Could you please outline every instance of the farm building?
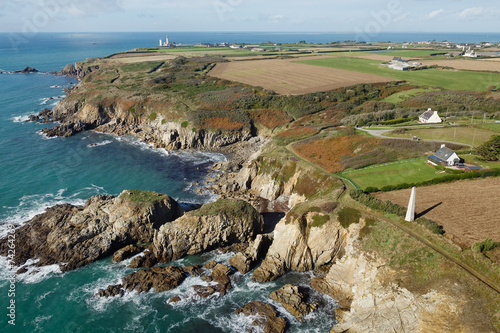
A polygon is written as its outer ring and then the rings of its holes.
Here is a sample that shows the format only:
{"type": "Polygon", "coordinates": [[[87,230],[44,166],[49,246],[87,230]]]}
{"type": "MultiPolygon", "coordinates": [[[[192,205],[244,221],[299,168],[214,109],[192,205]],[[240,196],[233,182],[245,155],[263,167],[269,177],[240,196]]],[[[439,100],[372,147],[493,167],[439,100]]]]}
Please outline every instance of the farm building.
{"type": "Polygon", "coordinates": [[[439,116],[437,111],[432,111],[432,109],[430,107],[429,109],[419,116],[419,123],[440,123],[443,121],[442,120],[439,116]]]}
{"type": "Polygon", "coordinates": [[[389,68],[397,70],[405,71],[409,69],[414,68],[422,67],[422,64],[417,62],[410,62],[407,60],[405,60],[400,57],[394,57],[388,66],[389,68]]]}
{"type": "Polygon", "coordinates": [[[434,165],[451,166],[458,165],[456,164],[460,163],[460,159],[458,155],[452,150],[448,148],[446,148],[444,144],[443,144],[440,149],[433,154],[434,155],[429,156],[428,161],[434,165]]]}

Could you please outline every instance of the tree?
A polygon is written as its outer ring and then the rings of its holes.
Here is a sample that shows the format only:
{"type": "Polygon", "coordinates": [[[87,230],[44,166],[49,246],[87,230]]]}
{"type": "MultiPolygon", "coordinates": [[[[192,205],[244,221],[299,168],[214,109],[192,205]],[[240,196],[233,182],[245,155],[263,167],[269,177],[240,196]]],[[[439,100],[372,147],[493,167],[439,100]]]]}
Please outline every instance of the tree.
{"type": "Polygon", "coordinates": [[[477,152],[481,157],[482,158],[487,161],[498,161],[500,157],[500,135],[493,135],[490,139],[477,148],[477,152]]]}

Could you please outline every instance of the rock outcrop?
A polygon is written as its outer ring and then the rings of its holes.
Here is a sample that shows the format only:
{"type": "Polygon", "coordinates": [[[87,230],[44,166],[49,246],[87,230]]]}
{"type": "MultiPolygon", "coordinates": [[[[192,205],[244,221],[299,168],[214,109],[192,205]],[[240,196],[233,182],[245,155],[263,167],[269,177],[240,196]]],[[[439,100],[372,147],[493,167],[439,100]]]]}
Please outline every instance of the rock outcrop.
{"type": "MultiPolygon", "coordinates": [[[[349,238],[346,245],[346,255],[331,267],[327,275],[320,279],[313,279],[311,285],[320,292],[327,294],[336,299],[341,307],[336,313],[336,319],[337,323],[332,330],[332,332],[448,332],[464,332],[463,323],[460,319],[461,305],[464,301],[437,291],[432,291],[422,295],[415,294],[389,281],[393,281],[396,274],[379,258],[375,255],[357,251],[353,246],[353,239],[349,238]]],[[[351,229],[360,227],[351,225],[351,229]]],[[[357,234],[351,230],[351,234],[357,234]]]]}
{"type": "Polygon", "coordinates": [[[113,254],[112,261],[118,263],[131,257],[137,254],[141,251],[141,248],[135,245],[131,244],[117,251],[113,254]]]}
{"type": "Polygon", "coordinates": [[[265,235],[259,234],[251,244],[247,248],[245,252],[239,252],[229,260],[229,264],[242,274],[245,274],[251,270],[253,266],[259,259],[263,258],[269,247],[272,242],[272,239],[270,235],[265,235]]]}
{"type": "Polygon", "coordinates": [[[274,233],[274,239],[262,264],[254,271],[253,279],[259,282],[266,282],[274,280],[291,270],[300,271],[306,271],[318,268],[331,263],[343,253],[344,242],[347,236],[347,232],[336,220],[331,220],[320,226],[313,226],[314,220],[312,218],[320,213],[307,213],[296,217],[293,212],[291,212],[277,224],[274,233]]]}
{"type": "Polygon", "coordinates": [[[156,256],[163,262],[168,262],[182,257],[186,255],[193,255],[235,243],[242,243],[251,241],[262,230],[263,220],[259,213],[246,201],[228,199],[226,200],[219,200],[213,203],[206,204],[198,210],[190,212],[173,222],[164,224],[154,238],[153,249],[156,256]]]}
{"type": "MultiPolygon", "coordinates": [[[[62,270],[66,271],[78,268],[110,255],[119,249],[127,245],[139,243],[151,242],[155,233],[164,223],[174,220],[183,214],[182,208],[169,196],[153,192],[131,191],[124,191],[117,197],[101,195],[91,197],[83,207],[66,204],[54,206],[42,214],[37,216],[16,231],[16,241],[24,246],[18,246],[16,250],[15,265],[21,265],[29,259],[39,259],[37,266],[59,264],[62,270]]],[[[6,255],[8,251],[7,240],[3,238],[0,242],[0,255],[6,255]]]]}
{"type": "Polygon", "coordinates": [[[150,269],[146,269],[131,273],[122,278],[123,288],[130,291],[136,290],[138,293],[147,292],[152,289],[156,292],[161,292],[173,289],[180,285],[186,277],[186,275],[182,269],[176,266],[160,267],[157,266],[150,269]]]}
{"type": "Polygon", "coordinates": [[[270,298],[280,303],[294,316],[300,321],[303,321],[304,317],[308,314],[315,311],[318,305],[307,303],[306,301],[307,295],[303,292],[300,291],[298,286],[287,284],[281,288],[272,292],[270,295],[270,298]]]}
{"type": "Polygon", "coordinates": [[[285,319],[278,316],[278,312],[270,305],[266,303],[258,301],[253,301],[248,303],[242,308],[236,309],[235,313],[239,314],[241,313],[248,317],[249,316],[254,316],[256,317],[252,324],[262,331],[266,333],[280,333],[285,332],[286,326],[287,324],[285,319]]]}
{"type": "Polygon", "coordinates": [[[13,73],[29,74],[30,73],[37,73],[38,71],[37,69],[27,66],[22,70],[14,71],[13,73]]]}

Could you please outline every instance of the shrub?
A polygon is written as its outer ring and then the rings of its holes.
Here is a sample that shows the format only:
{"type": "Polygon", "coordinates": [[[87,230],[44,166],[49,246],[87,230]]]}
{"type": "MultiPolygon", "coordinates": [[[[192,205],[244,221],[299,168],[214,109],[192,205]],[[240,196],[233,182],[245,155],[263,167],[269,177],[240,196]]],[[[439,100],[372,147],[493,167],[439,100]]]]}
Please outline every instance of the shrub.
{"type": "Polygon", "coordinates": [[[181,124],[182,128],[187,128],[189,124],[188,121],[183,121],[181,124]]]}
{"type": "Polygon", "coordinates": [[[476,252],[483,252],[490,251],[500,246],[500,242],[495,242],[491,238],[484,240],[481,242],[477,242],[472,245],[471,249],[476,252]]]}
{"type": "Polygon", "coordinates": [[[367,187],[364,191],[365,193],[369,193],[378,192],[379,190],[378,188],[373,186],[371,186],[367,187]]]}
{"type": "Polygon", "coordinates": [[[423,226],[432,232],[436,234],[437,234],[441,235],[445,233],[442,227],[435,222],[424,217],[421,217],[417,219],[416,218],[415,222],[423,226]]]}
{"type": "Polygon", "coordinates": [[[328,203],[324,203],[319,207],[325,212],[330,213],[334,211],[338,205],[338,203],[336,202],[326,202],[328,203]]]}
{"type": "Polygon", "coordinates": [[[326,223],[330,220],[330,217],[327,215],[316,215],[314,216],[313,217],[313,223],[309,225],[310,228],[315,227],[320,227],[326,223]]]}
{"type": "Polygon", "coordinates": [[[162,119],[161,123],[164,124],[166,124],[166,119],[162,119]]]}
{"type": "Polygon", "coordinates": [[[375,223],[377,221],[373,218],[366,218],[365,221],[365,225],[359,232],[359,238],[360,240],[370,233],[372,227],[375,223]]]}
{"type": "Polygon", "coordinates": [[[498,161],[500,156],[500,135],[493,135],[490,139],[477,148],[477,152],[481,157],[483,159],[489,161],[498,161]]]}
{"type": "Polygon", "coordinates": [[[149,118],[148,116],[149,120],[153,121],[156,120],[157,116],[158,115],[154,112],[152,112],[149,116],[149,118]]]}
{"type": "Polygon", "coordinates": [[[359,221],[361,217],[361,213],[357,210],[353,208],[348,207],[344,207],[339,211],[338,215],[339,221],[342,227],[347,228],[353,223],[359,223],[359,221]]]}

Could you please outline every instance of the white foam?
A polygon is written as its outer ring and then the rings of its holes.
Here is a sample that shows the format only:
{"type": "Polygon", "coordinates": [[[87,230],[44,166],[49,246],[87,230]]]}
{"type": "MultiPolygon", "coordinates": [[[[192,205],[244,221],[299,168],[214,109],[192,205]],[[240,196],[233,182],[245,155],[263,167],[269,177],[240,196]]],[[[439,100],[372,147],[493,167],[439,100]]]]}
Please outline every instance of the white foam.
{"type": "Polygon", "coordinates": [[[91,148],[107,145],[113,142],[114,141],[108,140],[107,140],[97,143],[93,143],[86,146],[90,148],[91,148]]]}
{"type": "Polygon", "coordinates": [[[61,86],[57,85],[52,85],[54,86],[50,86],[50,88],[61,88],[61,86]]]}
{"type": "Polygon", "coordinates": [[[39,267],[33,266],[33,265],[40,260],[35,260],[29,259],[26,263],[21,266],[27,269],[27,272],[17,275],[18,280],[23,282],[27,284],[35,284],[43,281],[56,275],[62,276],[62,272],[58,264],[39,267]]]}
{"type": "Polygon", "coordinates": [[[15,116],[11,118],[10,119],[15,123],[20,123],[29,121],[29,115],[23,115],[19,116],[15,116]]]}

